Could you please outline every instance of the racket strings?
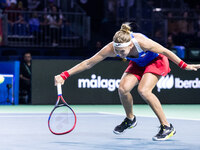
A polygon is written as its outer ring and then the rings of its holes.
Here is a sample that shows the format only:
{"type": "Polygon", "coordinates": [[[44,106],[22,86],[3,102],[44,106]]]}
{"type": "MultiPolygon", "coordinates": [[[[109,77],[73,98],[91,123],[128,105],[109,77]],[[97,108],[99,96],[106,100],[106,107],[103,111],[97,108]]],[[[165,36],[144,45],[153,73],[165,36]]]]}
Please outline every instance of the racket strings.
{"type": "Polygon", "coordinates": [[[51,116],[50,123],[50,127],[53,132],[58,133],[63,133],[67,132],[72,129],[74,125],[75,119],[73,112],[66,106],[64,105],[65,106],[60,106],[56,108],[53,112],[51,116]]]}

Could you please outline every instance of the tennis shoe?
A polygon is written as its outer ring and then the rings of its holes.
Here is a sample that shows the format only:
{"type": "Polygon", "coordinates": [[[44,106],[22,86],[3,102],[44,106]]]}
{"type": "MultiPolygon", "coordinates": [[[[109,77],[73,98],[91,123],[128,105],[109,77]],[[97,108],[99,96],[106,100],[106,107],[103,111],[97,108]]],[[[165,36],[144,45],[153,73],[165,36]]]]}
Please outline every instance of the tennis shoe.
{"type": "Polygon", "coordinates": [[[135,115],[133,121],[127,118],[124,119],[124,120],[120,125],[116,126],[114,130],[112,131],[116,134],[120,134],[123,133],[126,129],[130,129],[136,126],[137,124],[136,117],[135,115]]]}
{"type": "Polygon", "coordinates": [[[168,139],[173,136],[176,132],[175,128],[171,125],[173,124],[170,124],[170,127],[166,126],[167,125],[162,125],[160,126],[160,130],[157,135],[155,135],[152,139],[155,141],[163,141],[168,139]]]}

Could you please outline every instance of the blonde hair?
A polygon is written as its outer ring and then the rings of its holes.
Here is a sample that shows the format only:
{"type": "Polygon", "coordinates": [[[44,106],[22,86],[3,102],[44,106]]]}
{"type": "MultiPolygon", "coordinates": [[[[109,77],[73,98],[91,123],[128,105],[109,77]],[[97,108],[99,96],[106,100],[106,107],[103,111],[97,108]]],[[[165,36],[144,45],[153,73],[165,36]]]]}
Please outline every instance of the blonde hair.
{"type": "Polygon", "coordinates": [[[131,30],[130,23],[124,23],[121,25],[121,29],[115,33],[114,38],[113,36],[113,41],[117,43],[122,43],[129,42],[131,39],[131,35],[130,37],[131,30]]]}

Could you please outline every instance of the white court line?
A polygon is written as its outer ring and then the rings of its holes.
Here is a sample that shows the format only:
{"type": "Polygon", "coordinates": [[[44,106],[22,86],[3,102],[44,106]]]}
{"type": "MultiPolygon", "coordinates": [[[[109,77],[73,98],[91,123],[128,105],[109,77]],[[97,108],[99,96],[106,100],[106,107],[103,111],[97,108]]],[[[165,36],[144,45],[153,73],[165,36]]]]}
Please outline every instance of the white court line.
{"type": "Polygon", "coordinates": [[[0,118],[35,118],[44,117],[48,117],[48,115],[0,115],[0,118]]]}
{"type": "MultiPolygon", "coordinates": [[[[0,113],[0,118],[36,118],[43,117],[47,118],[49,117],[49,113],[35,113],[37,114],[29,113],[21,113],[11,114],[9,113],[5,114],[1,113],[3,114],[0,113]]],[[[95,113],[91,112],[93,113],[89,112],[91,113],[76,113],[77,117],[87,117],[103,115],[107,115],[108,114],[95,113]]]]}
{"type": "MultiPolygon", "coordinates": [[[[182,118],[178,117],[180,118],[176,117],[168,117],[168,119],[172,119],[181,120],[189,120],[196,121],[200,121],[200,119],[194,119],[186,118],[182,118]]],[[[117,113],[105,112],[97,112],[101,114],[115,115],[120,116],[125,116],[122,114],[117,113]]],[[[138,115],[137,116],[141,117],[154,118],[158,118],[155,116],[148,116],[142,115],[138,115]]]]}
{"type": "MultiPolygon", "coordinates": [[[[27,114],[21,113],[11,114],[7,113],[7,114],[0,113],[0,118],[11,118],[16,117],[20,118],[24,117],[25,118],[29,118],[33,117],[36,118],[40,117],[44,117],[48,118],[49,117],[49,113],[35,113],[37,114],[29,113],[25,113],[27,114]]],[[[76,114],[78,118],[79,117],[84,117],[99,116],[99,114],[104,115],[109,115],[124,116],[124,114],[119,113],[103,112],[94,112],[80,113],[80,112],[76,114]]],[[[168,119],[184,120],[200,121],[200,119],[183,118],[178,117],[168,117],[168,119]]],[[[142,115],[138,115],[137,116],[141,117],[154,118],[158,118],[155,116],[148,116],[142,115]]]]}

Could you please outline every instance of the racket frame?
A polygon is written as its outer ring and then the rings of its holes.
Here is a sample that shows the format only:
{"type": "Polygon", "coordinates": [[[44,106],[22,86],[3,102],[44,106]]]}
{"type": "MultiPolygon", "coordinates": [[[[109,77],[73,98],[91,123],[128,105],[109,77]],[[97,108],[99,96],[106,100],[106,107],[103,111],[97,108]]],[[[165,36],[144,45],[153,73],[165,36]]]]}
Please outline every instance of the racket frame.
{"type": "Polygon", "coordinates": [[[48,121],[48,127],[51,132],[56,135],[63,135],[69,133],[74,130],[74,129],[76,125],[77,119],[76,115],[74,111],[67,103],[64,99],[62,95],[62,91],[61,84],[59,84],[58,83],[57,88],[58,97],[55,105],[49,116],[48,121]],[[65,106],[69,108],[72,112],[74,116],[74,123],[73,127],[69,130],[65,132],[59,133],[54,132],[50,127],[50,120],[53,113],[56,108],[60,107],[64,106],[65,106]],[[60,100],[61,100],[63,104],[59,104],[60,100]]]}

